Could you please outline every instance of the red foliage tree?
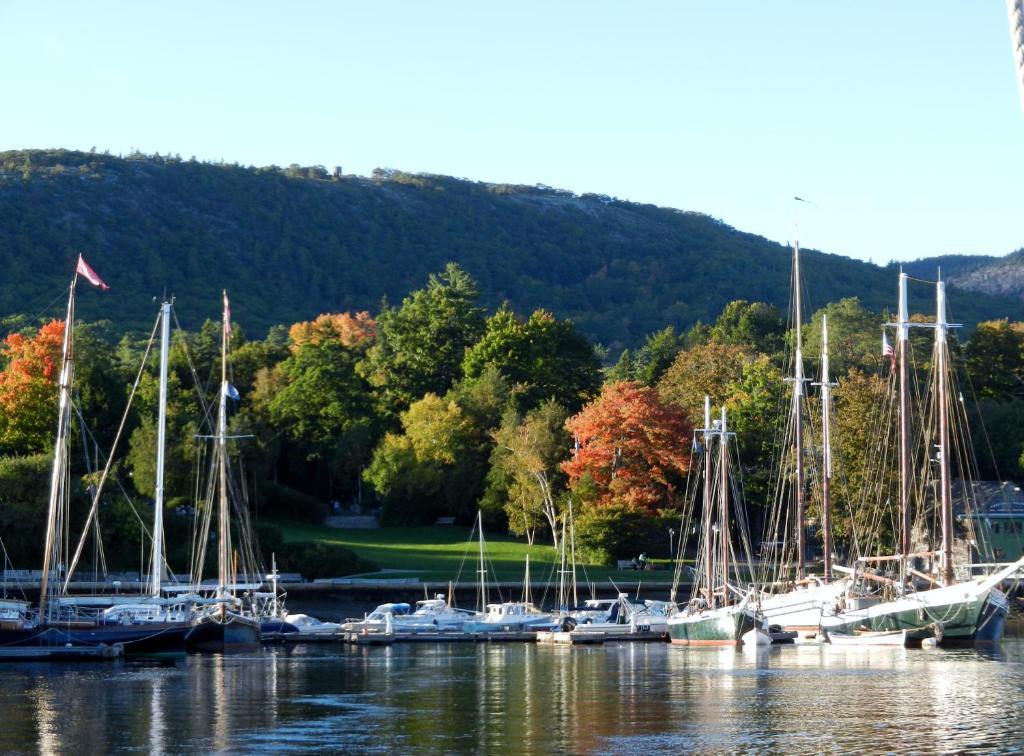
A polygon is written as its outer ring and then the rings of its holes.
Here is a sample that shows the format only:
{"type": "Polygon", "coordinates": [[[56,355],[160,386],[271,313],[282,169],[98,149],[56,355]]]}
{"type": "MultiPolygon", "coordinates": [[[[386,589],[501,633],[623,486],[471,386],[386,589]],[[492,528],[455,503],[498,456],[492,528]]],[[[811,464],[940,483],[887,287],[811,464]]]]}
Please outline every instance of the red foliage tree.
{"type": "Polygon", "coordinates": [[[45,451],[48,447],[55,422],[57,399],[56,383],[60,366],[64,328],[64,321],[54,320],[39,329],[34,337],[18,333],[10,334],[0,347],[6,365],[0,373],[0,451],[19,454],[45,451]]]}
{"type": "Polygon", "coordinates": [[[337,340],[345,347],[359,346],[373,341],[376,336],[376,323],[367,311],[361,311],[354,314],[346,313],[327,313],[319,315],[315,320],[296,323],[289,328],[289,337],[293,351],[305,344],[318,344],[326,340],[337,340]]]}
{"type": "Polygon", "coordinates": [[[580,442],[578,454],[561,465],[574,487],[581,479],[589,478],[595,490],[592,501],[599,506],[622,505],[635,510],[654,511],[674,506],[679,483],[688,471],[691,436],[691,425],[685,413],[662,403],[655,390],[632,381],[605,384],[600,396],[567,422],[566,426],[580,442]]]}

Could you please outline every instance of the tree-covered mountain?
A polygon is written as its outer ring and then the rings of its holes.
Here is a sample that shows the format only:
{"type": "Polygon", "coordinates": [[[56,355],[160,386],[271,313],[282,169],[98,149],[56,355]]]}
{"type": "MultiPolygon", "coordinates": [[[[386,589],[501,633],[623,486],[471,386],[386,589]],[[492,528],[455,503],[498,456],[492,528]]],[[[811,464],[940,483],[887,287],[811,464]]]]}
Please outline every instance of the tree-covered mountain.
{"type": "MultiPolygon", "coordinates": [[[[333,175],[321,167],[255,168],[137,154],[125,157],[55,150],[0,153],[0,316],[59,314],[61,294],[80,251],[113,288],[104,295],[80,298],[79,315],[86,319],[110,318],[118,329],[148,329],[155,313],[152,297],[173,291],[186,326],[216,316],[221,288],[230,290],[236,319],[256,336],[272,325],[310,319],[322,311],[379,310],[382,296],[395,303],[450,261],[458,262],[479,283],[485,304],[493,308],[507,299],[519,313],[542,307],[575,321],[583,332],[613,351],[642,343],[644,336],[671,324],[681,331],[697,321],[712,321],[728,301],[743,299],[786,306],[789,297],[790,251],[783,245],[740,231],[705,215],[548,188],[487,184],[446,177],[379,170],[369,177],[333,175]]],[[[874,311],[893,305],[895,282],[891,269],[810,250],[803,257],[803,272],[810,309],[854,295],[874,311]]],[[[966,325],[997,316],[1024,320],[1024,302],[1012,297],[951,293],[951,312],[966,325]]]]}
{"type": "Polygon", "coordinates": [[[943,276],[956,288],[977,293],[1008,297],[1024,300],[1024,248],[1003,257],[958,255],[950,255],[924,259],[903,265],[905,269],[913,275],[936,276],[936,270],[941,269],[943,276]]]}

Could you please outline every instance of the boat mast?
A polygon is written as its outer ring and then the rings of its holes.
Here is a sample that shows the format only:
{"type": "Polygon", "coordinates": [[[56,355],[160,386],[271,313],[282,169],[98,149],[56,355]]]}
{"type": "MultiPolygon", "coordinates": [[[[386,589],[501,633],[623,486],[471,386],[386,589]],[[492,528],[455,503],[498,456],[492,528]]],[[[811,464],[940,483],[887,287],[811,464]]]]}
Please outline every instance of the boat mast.
{"type": "Polygon", "coordinates": [[[823,579],[827,584],[832,578],[831,498],[832,457],[830,435],[830,423],[832,396],[829,365],[827,316],[822,315],[821,390],[823,447],[822,515],[823,557],[823,579]]]}
{"type": "Polygon", "coordinates": [[[166,577],[166,565],[163,558],[163,524],[166,428],[168,376],[168,358],[169,354],[171,301],[164,301],[161,308],[161,343],[160,366],[159,402],[157,432],[157,444],[153,531],[150,582],[150,596],[160,596],[162,582],[166,577]]]}
{"type": "Polygon", "coordinates": [[[955,582],[953,564],[953,524],[950,470],[948,417],[949,413],[948,380],[948,346],[947,337],[949,325],[947,321],[946,310],[945,282],[938,280],[937,285],[937,311],[935,336],[936,346],[936,363],[938,394],[938,430],[939,434],[938,449],[940,472],[941,526],[942,528],[942,583],[948,587],[955,582]]]}
{"type": "Polygon", "coordinates": [[[729,494],[728,487],[729,475],[728,444],[727,440],[726,411],[724,405],[721,410],[720,442],[719,499],[719,528],[721,548],[721,572],[723,576],[722,590],[723,596],[723,605],[730,604],[728,587],[730,542],[729,531],[729,494]]]}
{"type": "Polygon", "coordinates": [[[486,577],[486,571],[484,557],[484,540],[482,528],[482,510],[478,510],[478,523],[477,523],[479,543],[478,595],[479,610],[481,613],[486,611],[487,598],[486,577]]]}
{"type": "Polygon", "coordinates": [[[532,596],[530,578],[530,564],[529,555],[527,552],[525,559],[524,587],[523,592],[523,602],[528,604],[532,602],[532,596]]]}
{"type": "Polygon", "coordinates": [[[802,317],[799,258],[799,242],[795,242],[793,252],[795,343],[795,360],[793,381],[792,410],[794,429],[795,474],[795,518],[797,555],[796,566],[796,576],[798,580],[805,577],[806,544],[805,539],[805,486],[804,482],[802,409],[804,388],[804,379],[802,355],[802,317]]]}
{"type": "Polygon", "coordinates": [[[899,275],[899,290],[897,336],[897,348],[899,379],[899,451],[900,473],[900,555],[901,572],[905,574],[908,559],[911,552],[911,528],[910,515],[911,475],[909,372],[908,358],[909,338],[909,322],[907,298],[907,274],[901,271],[899,275]]]}
{"type": "Polygon", "coordinates": [[[712,485],[711,470],[711,453],[710,449],[711,437],[710,398],[705,395],[704,406],[704,426],[703,430],[704,446],[704,465],[703,518],[704,556],[706,579],[706,596],[709,608],[714,608],[714,577],[713,573],[714,559],[714,546],[712,534],[712,523],[711,498],[712,485]]]}
{"type": "Polygon", "coordinates": [[[572,598],[574,607],[579,607],[577,588],[576,568],[575,555],[575,544],[574,525],[572,499],[570,498],[568,503],[569,507],[569,527],[570,549],[571,576],[572,598]]]}
{"type": "Polygon", "coordinates": [[[70,286],[62,347],[62,364],[59,376],[59,395],[58,418],[48,506],[47,528],[40,587],[39,610],[40,620],[49,621],[49,578],[51,570],[60,563],[60,532],[63,528],[61,514],[65,489],[63,484],[66,477],[66,438],[70,420],[71,407],[70,388],[72,384],[74,368],[72,335],[74,316],[75,292],[78,275],[77,269],[70,286]]]}
{"type": "MultiPolygon", "coordinates": [[[[229,522],[229,504],[227,488],[227,459],[226,436],[227,432],[226,403],[228,390],[227,379],[227,347],[230,331],[230,313],[226,291],[223,291],[222,344],[222,370],[219,400],[217,435],[218,454],[219,498],[218,568],[219,595],[225,597],[230,580],[229,574],[231,550],[229,522]]],[[[223,602],[220,607],[221,613],[226,612],[223,602]]]]}
{"type": "Polygon", "coordinates": [[[567,564],[566,541],[567,527],[567,523],[565,514],[563,512],[562,523],[562,540],[560,552],[558,599],[558,604],[560,612],[566,612],[568,603],[566,582],[567,564]]]}

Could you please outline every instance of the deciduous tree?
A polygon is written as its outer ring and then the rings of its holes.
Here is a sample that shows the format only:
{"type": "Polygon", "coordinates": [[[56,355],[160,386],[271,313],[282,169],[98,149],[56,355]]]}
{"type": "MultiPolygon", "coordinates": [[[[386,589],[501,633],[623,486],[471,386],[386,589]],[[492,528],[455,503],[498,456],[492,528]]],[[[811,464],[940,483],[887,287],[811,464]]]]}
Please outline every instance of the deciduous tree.
{"type": "Polygon", "coordinates": [[[35,334],[12,333],[3,341],[0,351],[6,364],[0,375],[0,450],[9,454],[27,454],[45,452],[51,445],[57,410],[58,395],[57,382],[60,369],[64,331],[64,321],[54,320],[41,327],[35,334]]]}
{"type": "Polygon", "coordinates": [[[596,505],[619,504],[652,512],[674,506],[680,482],[688,471],[691,425],[685,412],[661,402],[655,390],[633,382],[618,382],[605,385],[600,396],[567,422],[567,429],[579,440],[580,450],[562,466],[574,487],[584,476],[594,482],[596,505]]]}
{"type": "Polygon", "coordinates": [[[558,320],[549,312],[538,309],[525,321],[519,319],[507,306],[503,307],[487,321],[481,339],[466,351],[463,366],[464,373],[469,379],[478,376],[489,366],[495,367],[515,386],[521,409],[525,411],[548,399],[576,410],[595,393],[600,384],[600,366],[592,346],[570,321],[558,320]]]}

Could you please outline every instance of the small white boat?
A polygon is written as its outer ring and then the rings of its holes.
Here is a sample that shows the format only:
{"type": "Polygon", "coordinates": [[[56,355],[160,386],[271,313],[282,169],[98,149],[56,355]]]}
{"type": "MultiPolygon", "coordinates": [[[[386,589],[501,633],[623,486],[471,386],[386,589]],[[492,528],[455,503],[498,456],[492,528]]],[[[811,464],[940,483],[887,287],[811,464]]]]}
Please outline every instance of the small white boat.
{"type": "Polygon", "coordinates": [[[524,632],[554,629],[558,622],[557,618],[548,613],[539,611],[530,602],[506,602],[498,604],[488,604],[486,613],[481,619],[465,622],[463,626],[464,632],[471,633],[504,632],[524,632]]]}
{"type": "Polygon", "coordinates": [[[748,648],[757,647],[766,647],[772,645],[772,639],[768,632],[760,628],[755,628],[743,634],[741,639],[743,646],[748,648]]]}
{"type": "Polygon", "coordinates": [[[907,645],[908,631],[903,629],[888,631],[862,631],[851,634],[827,631],[827,639],[832,645],[849,646],[894,646],[901,647],[907,645]]]}
{"type": "Polygon", "coordinates": [[[393,626],[394,620],[399,617],[410,615],[410,605],[406,603],[386,603],[377,607],[362,619],[354,618],[346,620],[341,626],[344,631],[353,632],[385,632],[389,626],[393,626]]]}
{"type": "Polygon", "coordinates": [[[393,616],[393,624],[396,632],[438,631],[455,631],[462,630],[465,622],[480,619],[481,615],[473,611],[449,606],[443,594],[439,594],[433,599],[425,599],[416,602],[415,610],[406,616],[393,616]]]}
{"type": "Polygon", "coordinates": [[[337,635],[342,633],[342,624],[333,622],[325,622],[305,614],[286,614],[284,618],[284,622],[296,628],[297,632],[303,635],[313,635],[324,636],[337,635]]]}
{"type": "Polygon", "coordinates": [[[642,632],[668,633],[668,603],[659,601],[646,601],[642,604],[634,603],[624,594],[620,593],[618,599],[588,599],[581,608],[570,611],[568,615],[578,629],[604,632],[610,635],[619,635],[642,632]]]}

